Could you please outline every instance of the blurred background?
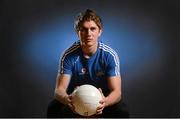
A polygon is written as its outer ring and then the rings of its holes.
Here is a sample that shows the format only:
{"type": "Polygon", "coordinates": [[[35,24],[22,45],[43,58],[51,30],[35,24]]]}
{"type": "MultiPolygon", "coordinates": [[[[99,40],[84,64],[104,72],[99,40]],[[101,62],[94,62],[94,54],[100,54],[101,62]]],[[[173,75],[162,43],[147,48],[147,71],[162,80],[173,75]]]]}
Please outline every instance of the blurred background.
{"type": "Polygon", "coordinates": [[[1,0],[0,5],[0,65],[1,69],[0,76],[0,117],[46,117],[47,105],[53,98],[59,59],[65,49],[78,39],[73,27],[74,23],[74,18],[79,12],[88,8],[96,11],[102,19],[104,27],[102,35],[100,39],[115,49],[119,55],[121,63],[122,84],[124,100],[128,106],[130,111],[131,117],[180,117],[180,57],[180,4],[179,0],[1,0]]]}

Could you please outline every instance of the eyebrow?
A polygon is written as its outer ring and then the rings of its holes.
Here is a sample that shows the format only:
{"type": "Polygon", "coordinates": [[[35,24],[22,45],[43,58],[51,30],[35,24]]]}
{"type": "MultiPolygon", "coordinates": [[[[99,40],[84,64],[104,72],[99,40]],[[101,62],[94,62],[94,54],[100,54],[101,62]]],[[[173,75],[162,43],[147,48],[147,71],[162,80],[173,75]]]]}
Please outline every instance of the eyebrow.
{"type": "Polygon", "coordinates": [[[82,26],[81,29],[97,29],[95,28],[97,27],[93,26],[89,28],[82,26]]]}

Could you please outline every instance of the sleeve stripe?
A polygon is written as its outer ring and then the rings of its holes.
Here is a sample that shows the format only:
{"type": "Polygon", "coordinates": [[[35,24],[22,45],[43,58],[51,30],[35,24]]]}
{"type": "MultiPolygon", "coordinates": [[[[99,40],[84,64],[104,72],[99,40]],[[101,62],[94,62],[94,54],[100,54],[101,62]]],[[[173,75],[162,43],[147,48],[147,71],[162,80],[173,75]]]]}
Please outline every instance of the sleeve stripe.
{"type": "Polygon", "coordinates": [[[61,65],[60,68],[61,70],[58,72],[62,71],[60,72],[63,73],[64,63],[63,65],[64,61],[64,60],[66,56],[80,47],[79,44],[74,44],[73,46],[66,50],[63,56],[62,57],[60,65],[61,65]]]}
{"type": "Polygon", "coordinates": [[[100,44],[99,48],[104,50],[105,51],[109,52],[114,58],[115,63],[116,65],[115,69],[115,73],[116,75],[120,75],[120,70],[119,63],[120,65],[119,60],[119,58],[117,54],[113,49],[106,45],[100,42],[100,44]]]}

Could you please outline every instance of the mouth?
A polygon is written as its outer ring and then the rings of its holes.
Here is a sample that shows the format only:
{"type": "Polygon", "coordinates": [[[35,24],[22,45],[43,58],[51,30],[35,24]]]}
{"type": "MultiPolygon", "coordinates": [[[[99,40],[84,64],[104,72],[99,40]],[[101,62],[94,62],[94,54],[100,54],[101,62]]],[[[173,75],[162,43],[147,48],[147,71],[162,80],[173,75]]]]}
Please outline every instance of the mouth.
{"type": "Polygon", "coordinates": [[[90,38],[86,38],[86,41],[92,41],[94,39],[90,38]]]}
{"type": "Polygon", "coordinates": [[[84,42],[86,44],[88,44],[92,42],[92,39],[85,39],[84,42]]]}

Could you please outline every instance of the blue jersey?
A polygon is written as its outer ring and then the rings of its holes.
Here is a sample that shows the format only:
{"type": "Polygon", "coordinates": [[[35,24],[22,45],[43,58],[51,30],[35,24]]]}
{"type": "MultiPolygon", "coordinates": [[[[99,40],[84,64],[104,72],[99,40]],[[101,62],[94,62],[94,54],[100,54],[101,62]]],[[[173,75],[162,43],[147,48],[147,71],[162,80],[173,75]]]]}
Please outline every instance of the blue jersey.
{"type": "Polygon", "coordinates": [[[107,95],[109,92],[108,86],[107,77],[116,76],[120,75],[120,71],[119,66],[120,66],[119,62],[119,58],[117,54],[113,49],[101,42],[98,42],[98,47],[96,53],[94,54],[89,58],[85,58],[81,49],[80,43],[81,42],[77,41],[69,48],[65,51],[60,61],[59,73],[63,74],[67,74],[71,75],[71,79],[67,90],[68,94],[72,92],[76,86],[79,86],[85,84],[89,84],[93,85],[98,88],[101,88],[104,94],[107,95]]]}

